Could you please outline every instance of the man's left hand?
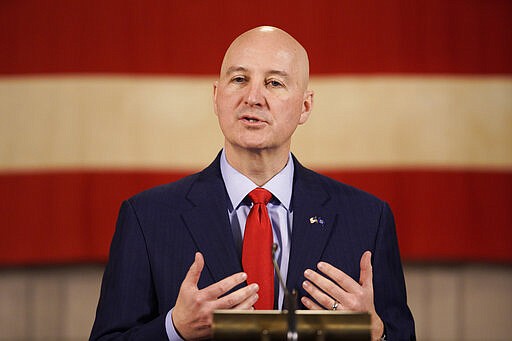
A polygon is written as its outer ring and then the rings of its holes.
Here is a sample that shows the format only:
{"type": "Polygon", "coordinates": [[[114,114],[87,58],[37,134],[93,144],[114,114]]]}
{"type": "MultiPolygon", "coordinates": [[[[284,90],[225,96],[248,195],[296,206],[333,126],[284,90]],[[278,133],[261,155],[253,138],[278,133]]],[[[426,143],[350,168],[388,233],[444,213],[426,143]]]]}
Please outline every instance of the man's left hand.
{"type": "Polygon", "coordinates": [[[380,340],[383,334],[384,326],[382,321],[375,311],[373,288],[373,278],[371,260],[371,252],[367,251],[361,256],[360,267],[360,273],[359,284],[349,276],[335,267],[325,262],[319,262],[317,265],[318,269],[323,275],[311,269],[307,269],[304,274],[307,280],[303,282],[303,287],[311,296],[315,301],[307,297],[302,297],[301,301],[308,309],[315,310],[327,309],[328,310],[344,310],[362,312],[370,312],[371,318],[372,340],[380,340]]]}

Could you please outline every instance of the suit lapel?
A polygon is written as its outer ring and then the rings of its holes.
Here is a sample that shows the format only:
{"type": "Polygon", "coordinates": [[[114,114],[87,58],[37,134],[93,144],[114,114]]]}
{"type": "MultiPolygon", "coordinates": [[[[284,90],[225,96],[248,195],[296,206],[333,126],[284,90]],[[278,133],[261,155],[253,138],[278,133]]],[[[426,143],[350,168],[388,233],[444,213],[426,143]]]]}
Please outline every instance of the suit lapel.
{"type": "Polygon", "coordinates": [[[188,194],[187,199],[193,204],[193,208],[183,213],[183,219],[205,260],[205,265],[215,282],[216,282],[234,273],[242,271],[241,265],[236,250],[227,213],[227,195],[220,171],[219,160],[218,156],[215,161],[208,167],[200,173],[198,179],[192,186],[188,194]]]}
{"type": "MultiPolygon", "coordinates": [[[[192,185],[187,197],[194,207],[182,214],[185,223],[205,260],[206,267],[215,282],[243,270],[237,253],[227,213],[228,199],[220,171],[220,160],[218,156],[211,165],[201,172],[196,182],[192,185]]],[[[292,199],[293,221],[292,236],[287,284],[289,289],[300,288],[303,277],[303,271],[307,268],[315,268],[328,241],[337,218],[328,204],[330,197],[326,190],[318,180],[317,175],[304,167],[294,158],[295,167],[294,184],[292,199]]]]}
{"type": "Polygon", "coordinates": [[[323,186],[318,180],[317,175],[301,166],[294,157],[295,165],[294,186],[292,199],[293,221],[292,236],[289,269],[287,279],[287,286],[290,290],[295,288],[299,289],[303,280],[303,271],[307,268],[316,268],[316,263],[319,261],[334,226],[336,219],[336,215],[329,209],[328,204],[330,197],[323,186]]]}

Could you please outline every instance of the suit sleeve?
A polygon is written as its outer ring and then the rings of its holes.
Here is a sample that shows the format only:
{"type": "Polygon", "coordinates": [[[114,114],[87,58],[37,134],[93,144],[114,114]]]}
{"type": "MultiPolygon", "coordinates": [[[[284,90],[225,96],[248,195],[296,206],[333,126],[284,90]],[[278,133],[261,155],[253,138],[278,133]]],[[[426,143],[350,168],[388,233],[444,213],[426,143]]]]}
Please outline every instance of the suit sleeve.
{"type": "Polygon", "coordinates": [[[393,215],[388,205],[383,203],[373,258],[373,264],[374,296],[376,311],[384,323],[387,340],[415,340],[415,329],[412,315],[407,305],[406,289],[399,251],[398,244],[393,215]]]}
{"type": "Polygon", "coordinates": [[[96,314],[96,318],[91,333],[90,340],[168,340],[165,328],[165,319],[166,313],[159,313],[151,272],[151,267],[143,233],[133,205],[129,201],[125,201],[121,207],[118,218],[115,233],[111,245],[109,260],[102,281],[101,292],[96,314]]]}

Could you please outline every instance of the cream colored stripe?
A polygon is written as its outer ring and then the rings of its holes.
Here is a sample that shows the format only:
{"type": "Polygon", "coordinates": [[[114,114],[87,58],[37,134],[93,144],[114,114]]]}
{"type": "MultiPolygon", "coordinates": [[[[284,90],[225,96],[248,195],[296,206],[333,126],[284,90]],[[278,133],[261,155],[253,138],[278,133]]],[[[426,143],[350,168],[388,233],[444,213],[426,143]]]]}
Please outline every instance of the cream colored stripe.
{"type": "MultiPolygon", "coordinates": [[[[212,78],[81,76],[53,76],[49,77],[0,77],[0,171],[42,168],[153,168],[198,169],[209,163],[224,142],[211,107],[212,78]]],[[[315,92],[315,104],[311,120],[297,130],[293,150],[305,164],[316,167],[402,167],[419,166],[512,168],[512,77],[364,76],[360,77],[313,77],[310,85],[315,92]]]]}
{"type": "Polygon", "coordinates": [[[309,163],[322,166],[408,166],[489,167],[512,168],[512,78],[486,77],[390,77],[323,78],[314,80],[311,85],[316,91],[315,109],[308,126],[303,128],[297,135],[295,146],[309,163]]]}

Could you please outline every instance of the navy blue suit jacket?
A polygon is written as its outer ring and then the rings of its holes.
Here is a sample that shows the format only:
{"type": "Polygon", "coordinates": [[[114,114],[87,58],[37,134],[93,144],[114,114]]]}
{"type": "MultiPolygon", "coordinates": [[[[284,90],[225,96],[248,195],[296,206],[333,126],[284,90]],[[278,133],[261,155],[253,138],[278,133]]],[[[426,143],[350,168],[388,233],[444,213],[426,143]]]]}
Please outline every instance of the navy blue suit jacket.
{"type": "MultiPolygon", "coordinates": [[[[157,187],[139,194],[122,203],[111,247],[109,261],[105,271],[91,340],[124,339],[163,340],[167,338],[164,324],[165,316],[175,304],[181,283],[193,261],[195,252],[204,254],[205,266],[199,281],[199,288],[203,288],[241,270],[241,261],[237,254],[227,214],[228,197],[221,174],[219,156],[211,165],[201,172],[172,183],[157,187]]],[[[384,322],[388,340],[414,340],[414,322],[406,301],[406,294],[393,217],[387,204],[364,192],[306,169],[294,159],[295,170],[291,209],[293,210],[293,227],[287,285],[289,289],[298,289],[299,297],[306,294],[301,284],[304,280],[303,271],[308,268],[316,269],[316,263],[321,260],[331,263],[359,282],[361,256],[367,249],[372,252],[375,309],[384,322]],[[311,217],[323,218],[323,223],[310,221],[311,217]]],[[[299,310],[304,308],[299,301],[299,310]]]]}

